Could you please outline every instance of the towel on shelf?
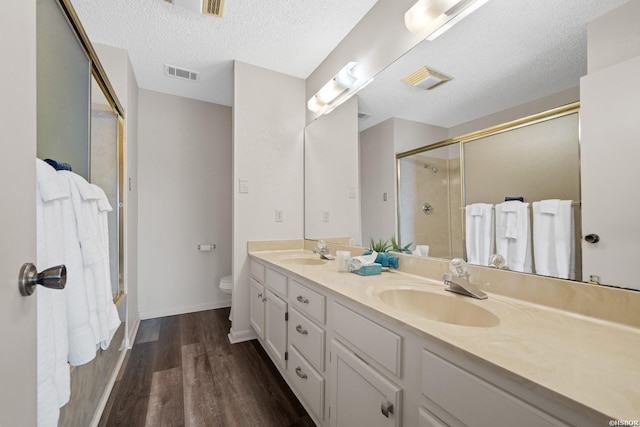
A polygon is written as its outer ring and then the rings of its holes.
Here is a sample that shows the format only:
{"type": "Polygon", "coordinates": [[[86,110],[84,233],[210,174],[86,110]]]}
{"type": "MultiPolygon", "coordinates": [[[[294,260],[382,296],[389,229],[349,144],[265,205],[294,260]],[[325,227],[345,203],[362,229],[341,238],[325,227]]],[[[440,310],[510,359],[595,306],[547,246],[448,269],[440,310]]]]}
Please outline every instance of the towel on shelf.
{"type": "Polygon", "coordinates": [[[495,205],[496,221],[496,252],[504,257],[510,270],[515,271],[532,273],[532,257],[529,212],[528,210],[529,204],[518,201],[509,201],[495,205]]]}
{"type": "Polygon", "coordinates": [[[493,251],[494,243],[494,234],[493,205],[481,203],[477,203],[466,206],[465,211],[465,221],[466,229],[465,233],[466,241],[467,262],[473,264],[487,266],[489,263],[489,258],[493,251]]]}
{"type": "MultiPolygon", "coordinates": [[[[38,286],[36,291],[37,305],[37,410],[39,427],[57,426],[59,417],[59,408],[69,401],[70,395],[70,373],[68,359],[67,313],[65,290],[54,290],[38,286]]],[[[67,233],[75,233],[75,229],[67,230],[63,216],[73,215],[68,188],[52,168],[40,159],[36,159],[36,264],[39,270],[58,265],[65,264],[65,237],[67,233]]]]}
{"type": "Polygon", "coordinates": [[[70,171],[72,170],[71,166],[67,163],[61,162],[59,162],[53,159],[47,159],[43,160],[56,170],[66,170],[70,171]]]}
{"type": "Polygon", "coordinates": [[[537,274],[568,279],[575,279],[575,238],[572,200],[561,200],[553,199],[533,203],[533,244],[535,263],[535,269],[537,274]]]}
{"type": "Polygon", "coordinates": [[[82,250],[83,272],[90,302],[90,322],[94,331],[95,339],[95,344],[100,344],[102,349],[108,348],[111,338],[121,322],[113,300],[110,272],[109,252],[108,214],[112,209],[104,192],[100,187],[89,183],[79,175],[68,172],[60,172],[68,177],[74,187],[72,194],[72,200],[76,214],[78,234],[82,250]]]}

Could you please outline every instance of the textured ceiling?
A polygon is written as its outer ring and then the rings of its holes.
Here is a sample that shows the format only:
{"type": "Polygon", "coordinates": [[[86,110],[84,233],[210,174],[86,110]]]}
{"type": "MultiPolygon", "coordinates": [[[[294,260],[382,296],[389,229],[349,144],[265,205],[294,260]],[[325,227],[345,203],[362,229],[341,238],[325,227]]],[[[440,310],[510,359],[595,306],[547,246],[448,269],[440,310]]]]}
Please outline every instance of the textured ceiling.
{"type": "Polygon", "coordinates": [[[447,128],[579,85],[579,80],[587,71],[586,23],[630,0],[492,0],[434,41],[424,41],[380,73],[370,85],[359,93],[360,101],[359,110],[372,116],[359,121],[361,131],[393,116],[447,128]],[[402,82],[402,78],[425,65],[451,76],[452,80],[428,91],[412,87],[402,82]]]}
{"type": "Polygon", "coordinates": [[[293,76],[305,78],[315,69],[377,1],[375,0],[225,0],[223,18],[208,16],[170,4],[163,0],[71,0],[91,41],[128,50],[138,83],[141,88],[227,105],[232,105],[232,60],[238,60],[293,76]],[[163,68],[164,63],[202,73],[199,82],[194,83],[165,76],[163,68]]]}
{"type": "MultiPolygon", "coordinates": [[[[398,117],[445,127],[450,127],[579,85],[579,78],[586,74],[586,23],[630,0],[492,0],[434,41],[424,41],[378,75],[372,84],[360,92],[360,111],[372,116],[360,121],[361,130],[392,117],[398,117]],[[452,80],[429,92],[408,86],[400,79],[425,65],[452,76],[452,80]]],[[[92,41],[126,49],[129,53],[139,86],[143,88],[225,105],[232,105],[232,63],[234,59],[305,79],[377,1],[369,0],[225,0],[223,18],[207,16],[172,5],[163,0],[71,0],[92,41]],[[202,79],[197,83],[185,82],[163,75],[164,63],[200,72],[202,79]]]]}

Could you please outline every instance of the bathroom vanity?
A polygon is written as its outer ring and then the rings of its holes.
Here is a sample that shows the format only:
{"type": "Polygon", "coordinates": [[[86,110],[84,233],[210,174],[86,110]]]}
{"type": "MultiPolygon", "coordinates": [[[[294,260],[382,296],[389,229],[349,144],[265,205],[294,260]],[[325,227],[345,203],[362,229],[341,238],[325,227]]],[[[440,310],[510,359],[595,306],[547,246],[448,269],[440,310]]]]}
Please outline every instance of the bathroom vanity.
{"type": "MultiPolygon", "coordinates": [[[[280,372],[317,424],[321,426],[430,426],[603,426],[613,419],[640,419],[640,369],[637,364],[637,351],[640,347],[640,331],[633,327],[560,310],[490,292],[487,300],[478,300],[444,291],[442,281],[396,271],[365,277],[338,271],[335,261],[320,260],[318,255],[306,250],[250,250],[251,282],[251,322],[260,342],[280,372]]],[[[439,262],[411,257],[418,262],[439,262]]]]}

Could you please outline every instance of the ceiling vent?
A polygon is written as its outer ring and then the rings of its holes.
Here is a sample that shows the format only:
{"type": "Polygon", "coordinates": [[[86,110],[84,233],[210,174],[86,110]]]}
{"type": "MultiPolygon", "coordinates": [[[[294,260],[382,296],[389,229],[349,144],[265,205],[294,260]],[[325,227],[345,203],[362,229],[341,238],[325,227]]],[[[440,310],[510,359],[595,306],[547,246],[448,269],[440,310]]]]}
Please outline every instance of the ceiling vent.
{"type": "Polygon", "coordinates": [[[220,17],[222,16],[224,4],[224,0],[164,0],[175,5],[181,7],[195,11],[204,14],[220,17]]]}
{"type": "Polygon", "coordinates": [[[172,77],[193,82],[199,81],[199,74],[201,73],[165,64],[164,67],[165,74],[172,77]]]}
{"type": "Polygon", "coordinates": [[[418,87],[427,90],[432,89],[452,79],[452,77],[446,75],[438,72],[425,66],[424,66],[402,79],[402,81],[410,85],[418,87]]]}
{"type": "Polygon", "coordinates": [[[367,119],[373,116],[372,115],[372,114],[362,112],[358,112],[358,119],[363,120],[367,119]]]}

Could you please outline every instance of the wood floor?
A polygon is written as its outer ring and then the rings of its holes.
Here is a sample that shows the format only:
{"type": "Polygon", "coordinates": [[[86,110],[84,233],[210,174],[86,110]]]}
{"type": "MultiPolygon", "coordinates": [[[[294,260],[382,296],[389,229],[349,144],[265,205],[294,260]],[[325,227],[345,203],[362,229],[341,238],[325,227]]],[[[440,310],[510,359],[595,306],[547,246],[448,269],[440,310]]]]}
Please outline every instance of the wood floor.
{"type": "Polygon", "coordinates": [[[310,418],[257,341],[253,341],[231,345],[226,337],[230,327],[228,308],[142,321],[133,347],[126,358],[101,419],[99,426],[154,427],[204,426],[209,427],[236,426],[240,427],[271,426],[315,426],[310,418]]]}

